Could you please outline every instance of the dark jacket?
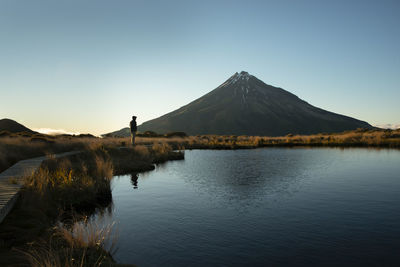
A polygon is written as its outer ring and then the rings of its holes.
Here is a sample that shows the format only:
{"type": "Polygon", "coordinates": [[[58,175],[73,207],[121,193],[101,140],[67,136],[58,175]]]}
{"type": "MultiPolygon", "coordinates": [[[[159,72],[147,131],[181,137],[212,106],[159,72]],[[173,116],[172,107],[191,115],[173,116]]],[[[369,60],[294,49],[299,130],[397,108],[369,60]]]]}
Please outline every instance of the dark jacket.
{"type": "Polygon", "coordinates": [[[131,133],[133,133],[137,131],[137,124],[135,120],[131,120],[130,125],[130,129],[131,133]]]}

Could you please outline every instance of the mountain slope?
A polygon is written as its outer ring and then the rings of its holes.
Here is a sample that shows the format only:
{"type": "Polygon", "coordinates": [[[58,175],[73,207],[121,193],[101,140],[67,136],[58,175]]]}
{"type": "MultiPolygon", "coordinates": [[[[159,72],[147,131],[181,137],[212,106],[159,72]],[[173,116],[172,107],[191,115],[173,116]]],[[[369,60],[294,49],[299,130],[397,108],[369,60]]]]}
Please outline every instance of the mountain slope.
{"type": "Polygon", "coordinates": [[[212,91],[196,100],[170,113],[144,123],[138,127],[139,131],[145,131],[149,130],[161,133],[176,131],[183,131],[191,135],[200,134],[223,134],[246,135],[264,135],[275,136],[290,134],[308,134],[324,132],[338,132],[360,128],[372,128],[368,123],[349,117],[329,112],[311,105],[291,93],[280,88],[268,85],[246,72],[233,74],[228,80],[212,91]]]}
{"type": "Polygon", "coordinates": [[[28,132],[32,133],[35,131],[33,131],[19,123],[13,120],[9,119],[1,119],[0,122],[0,131],[7,131],[12,133],[21,132],[28,132]]]}
{"type": "Polygon", "coordinates": [[[100,135],[103,137],[111,136],[112,137],[126,137],[130,136],[130,128],[128,127],[124,127],[126,128],[123,128],[119,130],[104,134],[100,135]]]}

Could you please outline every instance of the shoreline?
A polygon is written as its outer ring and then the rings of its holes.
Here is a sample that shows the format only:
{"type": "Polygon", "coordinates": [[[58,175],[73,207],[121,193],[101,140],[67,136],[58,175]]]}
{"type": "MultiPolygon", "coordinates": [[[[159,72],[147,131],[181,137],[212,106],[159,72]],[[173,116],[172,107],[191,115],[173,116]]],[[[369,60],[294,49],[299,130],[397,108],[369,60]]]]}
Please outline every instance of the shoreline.
{"type": "Polygon", "coordinates": [[[269,148],[357,148],[388,149],[396,149],[394,150],[400,149],[400,146],[382,145],[369,145],[359,144],[361,145],[353,144],[298,144],[275,144],[271,145],[247,146],[233,146],[235,147],[227,146],[211,146],[213,145],[207,146],[208,145],[202,146],[203,145],[195,146],[188,146],[183,150],[197,150],[195,149],[202,150],[237,150],[246,149],[269,148]]]}
{"type": "MultiPolygon", "coordinates": [[[[0,265],[17,264],[27,264],[28,260],[32,261],[32,257],[36,257],[37,251],[58,251],[54,257],[65,257],[62,252],[82,241],[71,239],[74,244],[70,244],[69,238],[59,236],[60,231],[72,237],[73,224],[80,222],[98,210],[107,208],[112,203],[112,195],[109,181],[115,176],[135,172],[144,172],[155,169],[153,165],[172,160],[184,160],[184,153],[171,151],[171,147],[165,147],[152,148],[147,150],[131,148],[123,152],[117,148],[100,148],[94,152],[88,151],[58,159],[49,159],[43,162],[39,170],[30,179],[26,180],[17,203],[14,208],[0,225],[0,265]],[[52,180],[57,175],[62,176],[63,181],[57,181],[58,186],[42,191],[42,178],[52,180]],[[107,180],[95,178],[90,183],[89,175],[103,175],[108,176],[107,180]],[[67,227],[56,230],[59,221],[67,227]],[[45,245],[50,238],[53,248],[45,245]],[[100,186],[93,187],[93,181],[100,186]],[[81,176],[86,178],[80,181],[81,176]]],[[[104,262],[115,266],[119,266],[113,259],[109,251],[94,244],[74,250],[74,253],[87,253],[85,260],[89,261],[98,256],[103,257],[104,262]]],[[[49,187],[48,183],[45,187],[49,187]]]]}
{"type": "MultiPolygon", "coordinates": [[[[173,133],[162,135],[154,135],[143,133],[137,135],[136,142],[136,146],[152,146],[162,144],[168,144],[177,150],[190,149],[235,149],[265,147],[295,147],[300,146],[327,147],[375,147],[400,148],[400,129],[394,130],[372,129],[356,129],[358,130],[347,131],[339,133],[324,133],[305,135],[290,134],[276,137],[268,136],[205,135],[187,136],[184,133],[179,135],[173,135],[173,133]]],[[[106,137],[102,138],[94,137],[66,135],[57,136],[53,136],[41,134],[17,133],[3,133],[0,133],[0,151],[4,151],[0,155],[0,173],[20,160],[41,156],[76,150],[86,150],[96,146],[129,147],[130,141],[130,137],[106,137]]]]}

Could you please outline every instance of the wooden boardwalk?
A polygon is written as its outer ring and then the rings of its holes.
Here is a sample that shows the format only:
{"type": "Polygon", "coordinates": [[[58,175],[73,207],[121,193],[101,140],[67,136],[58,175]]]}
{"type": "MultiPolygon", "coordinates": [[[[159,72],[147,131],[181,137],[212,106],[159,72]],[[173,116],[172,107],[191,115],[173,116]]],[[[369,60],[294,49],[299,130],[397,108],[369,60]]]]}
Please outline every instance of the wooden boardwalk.
{"type": "MultiPolygon", "coordinates": [[[[23,177],[31,174],[38,169],[41,164],[47,157],[44,156],[20,161],[0,174],[0,224],[6,216],[11,210],[18,199],[19,191],[22,186],[23,181],[23,177]]],[[[81,151],[73,151],[69,152],[53,155],[57,158],[79,153],[81,151]]]]}

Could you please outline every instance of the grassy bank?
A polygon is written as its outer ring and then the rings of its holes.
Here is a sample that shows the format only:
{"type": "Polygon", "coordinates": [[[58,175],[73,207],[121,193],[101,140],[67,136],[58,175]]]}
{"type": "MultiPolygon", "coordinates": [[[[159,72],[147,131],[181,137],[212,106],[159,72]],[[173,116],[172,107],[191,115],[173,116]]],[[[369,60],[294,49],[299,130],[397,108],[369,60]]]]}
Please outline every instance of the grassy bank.
{"type": "Polygon", "coordinates": [[[290,134],[282,137],[245,136],[198,136],[188,142],[187,148],[198,148],[237,149],[244,148],[267,147],[271,147],[282,146],[286,147],[295,146],[338,147],[381,147],[400,148],[400,130],[368,130],[360,129],[358,130],[345,132],[341,133],[329,134],[301,135],[294,135],[290,134]]]}
{"type": "Polygon", "coordinates": [[[85,218],[99,210],[106,209],[112,201],[110,182],[112,175],[126,173],[133,171],[137,172],[153,169],[155,163],[173,159],[183,159],[183,153],[173,152],[171,147],[165,144],[150,147],[140,146],[133,148],[118,148],[112,145],[106,146],[102,145],[71,156],[57,159],[51,157],[43,163],[38,171],[33,175],[25,178],[25,182],[18,202],[13,210],[0,225],[0,266],[12,265],[19,266],[26,264],[34,265],[39,262],[48,262],[47,266],[82,266],[107,266],[115,264],[111,256],[111,250],[104,247],[107,237],[110,231],[96,228],[84,222],[85,218]],[[77,223],[81,228],[76,228],[77,223]]]}
{"type": "Polygon", "coordinates": [[[25,133],[15,134],[0,134],[0,172],[6,169],[20,160],[41,156],[70,151],[79,150],[88,150],[97,147],[101,145],[106,146],[120,146],[120,140],[108,140],[92,137],[56,136],[42,135],[25,133]]]}
{"type": "MultiPolygon", "coordinates": [[[[163,142],[167,143],[176,149],[180,148],[191,149],[239,149],[265,147],[285,147],[302,146],[325,147],[372,147],[395,148],[400,148],[400,129],[396,130],[381,130],[377,129],[373,130],[359,129],[357,130],[331,134],[325,133],[310,135],[295,135],[289,134],[285,136],[277,137],[259,136],[207,135],[200,135],[181,138],[173,137],[175,138],[138,138],[138,143],[146,143],[150,144],[156,142],[163,142]]],[[[129,139],[114,138],[123,142],[129,139]]]]}
{"type": "MultiPolygon", "coordinates": [[[[360,129],[358,130],[332,134],[325,133],[310,135],[290,135],[278,137],[259,136],[207,135],[187,136],[181,135],[181,137],[165,135],[163,136],[155,134],[148,137],[140,136],[136,139],[138,145],[160,145],[167,144],[174,149],[234,149],[281,146],[320,146],[343,147],[379,147],[400,148],[400,129],[396,130],[378,130],[380,129],[368,130],[360,129]]],[[[100,146],[111,147],[129,147],[130,138],[100,138],[84,136],[50,136],[38,134],[30,134],[26,133],[14,134],[0,133],[0,172],[4,170],[20,160],[34,157],[75,150],[85,150],[100,146]]]]}

